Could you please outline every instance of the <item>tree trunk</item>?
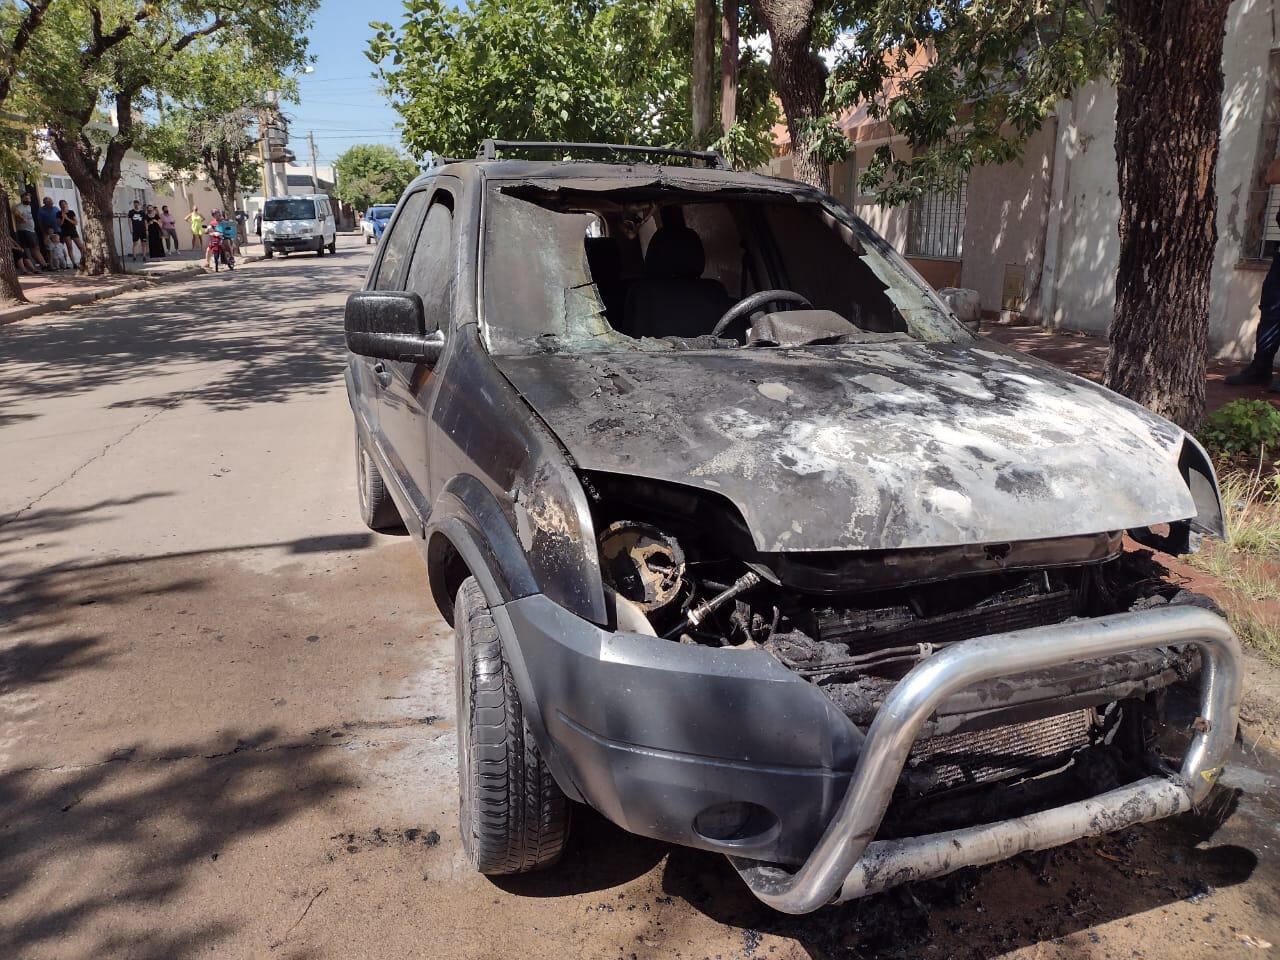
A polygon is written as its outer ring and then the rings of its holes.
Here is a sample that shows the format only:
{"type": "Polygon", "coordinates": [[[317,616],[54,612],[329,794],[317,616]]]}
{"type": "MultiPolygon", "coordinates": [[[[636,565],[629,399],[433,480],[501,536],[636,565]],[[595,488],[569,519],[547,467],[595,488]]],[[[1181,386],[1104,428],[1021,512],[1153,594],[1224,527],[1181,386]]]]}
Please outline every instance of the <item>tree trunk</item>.
{"type": "Polygon", "coordinates": [[[713,122],[715,65],[714,65],[715,0],[694,0],[694,16],[691,84],[691,131],[693,146],[703,149],[710,141],[713,122]]]}
{"type": "Polygon", "coordinates": [[[0,184],[0,304],[24,303],[28,301],[21,288],[13,257],[14,244],[10,236],[9,223],[11,215],[10,209],[11,201],[4,187],[0,184]]]}
{"type": "Polygon", "coordinates": [[[203,158],[205,169],[219,195],[223,213],[229,216],[236,209],[240,168],[243,164],[235,159],[223,144],[215,149],[206,149],[203,158]]]}
{"type": "Polygon", "coordinates": [[[721,60],[721,105],[720,112],[722,132],[727,134],[736,121],[739,49],[739,19],[738,0],[723,0],[721,60]]]}
{"type": "Polygon", "coordinates": [[[1204,413],[1211,271],[1217,236],[1216,168],[1221,118],[1223,41],[1228,0],[1119,0],[1116,8],[1125,34],[1121,42],[1115,144],[1120,205],[1120,248],[1106,385],[1190,430],[1197,428],[1204,413]]]}
{"type": "Polygon", "coordinates": [[[116,246],[113,222],[113,194],[120,178],[120,160],[128,147],[119,146],[114,140],[109,146],[106,159],[100,171],[97,165],[97,149],[81,134],[75,137],[59,131],[53,131],[52,138],[59,157],[80,194],[83,207],[82,236],[85,252],[82,268],[86,274],[98,276],[123,271],[116,246]]]}
{"type": "Polygon", "coordinates": [[[82,227],[82,239],[85,249],[85,254],[82,268],[87,275],[99,276],[123,271],[116,246],[113,205],[114,185],[109,187],[94,180],[85,182],[75,181],[80,193],[83,208],[82,227]]]}
{"type": "Polygon", "coordinates": [[[772,46],[770,72],[788,124],[795,179],[824,190],[830,190],[830,170],[815,152],[817,125],[823,118],[827,70],[812,46],[812,31],[815,14],[815,0],[756,0],[757,9],[769,33],[772,46]]]}

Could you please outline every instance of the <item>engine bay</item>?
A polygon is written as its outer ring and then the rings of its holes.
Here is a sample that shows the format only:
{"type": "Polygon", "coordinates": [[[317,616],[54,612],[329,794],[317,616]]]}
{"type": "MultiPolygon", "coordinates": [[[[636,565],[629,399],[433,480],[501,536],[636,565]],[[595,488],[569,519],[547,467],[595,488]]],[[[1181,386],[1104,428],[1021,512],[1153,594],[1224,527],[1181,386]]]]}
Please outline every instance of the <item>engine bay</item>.
{"type": "MultiPolygon", "coordinates": [[[[1215,607],[1212,600],[1181,588],[1147,550],[1126,548],[1119,532],[1088,543],[1074,537],[1021,555],[1014,545],[990,545],[979,553],[978,572],[957,573],[961,558],[901,557],[886,565],[900,585],[886,586],[885,562],[875,577],[857,578],[861,566],[846,558],[788,557],[755,553],[731,513],[705,498],[641,481],[596,475],[585,482],[596,511],[601,572],[616,613],[617,628],[685,644],[766,651],[794,674],[817,687],[853,723],[865,732],[895,685],[908,671],[948,645],[977,637],[1175,603],[1215,607]]],[[[1200,655],[1192,648],[1168,647],[1099,659],[976,685],[950,698],[925,725],[899,787],[905,797],[934,803],[966,790],[989,806],[994,798],[973,789],[995,782],[1016,784],[1019,795],[1048,788],[1031,784],[1042,774],[1067,769],[1077,778],[1086,770],[1091,790],[1098,775],[1120,779],[1116,763],[1145,760],[1160,717],[1164,690],[1197,674],[1200,655]]],[[[919,806],[900,806],[918,817],[919,806]]]]}

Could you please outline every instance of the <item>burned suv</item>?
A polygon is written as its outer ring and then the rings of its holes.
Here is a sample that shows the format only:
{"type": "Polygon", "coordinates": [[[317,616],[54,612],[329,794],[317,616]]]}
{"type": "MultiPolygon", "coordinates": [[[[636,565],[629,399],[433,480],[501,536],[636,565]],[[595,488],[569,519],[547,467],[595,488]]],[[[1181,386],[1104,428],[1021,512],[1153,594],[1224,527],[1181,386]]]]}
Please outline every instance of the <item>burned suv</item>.
{"type": "Polygon", "coordinates": [[[715,155],[601,146],[592,161],[563,159],[584,145],[520,145],[553,152],[557,160],[506,159],[518,146],[487,141],[478,159],[436,165],[408,188],[345,319],[361,510],[373,529],[407,528],[425,556],[432,597],[456,631],[461,834],[468,857],[485,874],[536,870],[561,855],[574,805],[584,802],[627,831],[726,854],[756,896],[793,914],[895,885],[1188,810],[1208,794],[1234,737],[1240,688],[1239,647],[1224,620],[1165,578],[1141,543],[1176,554],[1224,527],[1214,472],[1201,446],[1179,428],[1105,389],[983,339],[965,327],[885,241],[829,196],[795,183],[727,170],[715,155]],[[1177,724],[1165,717],[1169,690],[1199,683],[1199,707],[1177,724]]]}

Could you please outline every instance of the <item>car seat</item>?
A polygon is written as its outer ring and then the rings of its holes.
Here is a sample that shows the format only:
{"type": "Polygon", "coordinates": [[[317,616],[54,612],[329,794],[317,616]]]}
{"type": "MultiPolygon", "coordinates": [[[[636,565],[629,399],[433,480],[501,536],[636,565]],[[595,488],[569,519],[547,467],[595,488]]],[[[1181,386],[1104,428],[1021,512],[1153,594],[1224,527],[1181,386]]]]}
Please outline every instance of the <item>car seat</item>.
{"type": "Polygon", "coordinates": [[[701,240],[695,231],[684,225],[664,225],[655,232],[649,242],[644,261],[644,276],[631,284],[626,296],[624,332],[634,337],[694,337],[709,333],[720,316],[734,303],[718,280],[701,278],[705,263],[705,254],[701,240]]]}

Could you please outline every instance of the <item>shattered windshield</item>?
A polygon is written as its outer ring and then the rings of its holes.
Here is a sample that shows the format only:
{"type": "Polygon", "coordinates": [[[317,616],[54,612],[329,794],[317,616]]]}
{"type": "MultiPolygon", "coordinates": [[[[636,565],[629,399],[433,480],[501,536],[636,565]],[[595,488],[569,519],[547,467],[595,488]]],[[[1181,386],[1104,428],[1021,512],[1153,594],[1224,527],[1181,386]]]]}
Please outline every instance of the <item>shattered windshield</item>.
{"type": "Polygon", "coordinates": [[[895,341],[962,341],[973,337],[906,268],[897,254],[847,211],[783,193],[740,190],[692,190],[653,185],[614,190],[560,189],[552,182],[491,185],[486,197],[483,302],[484,334],[493,353],[652,351],[895,341]],[[758,303],[737,304],[761,291],[776,291],[758,303]]]}

